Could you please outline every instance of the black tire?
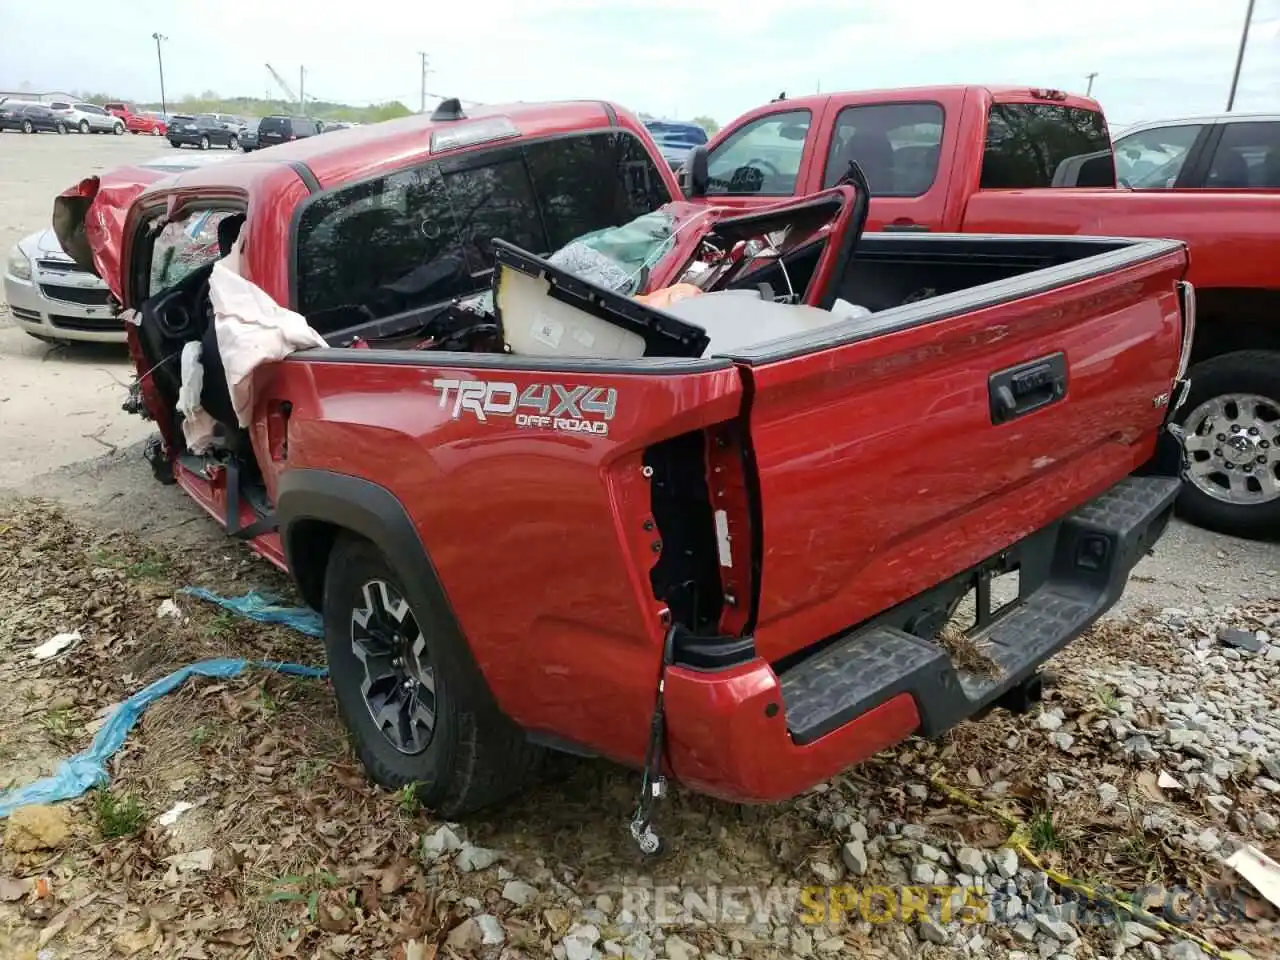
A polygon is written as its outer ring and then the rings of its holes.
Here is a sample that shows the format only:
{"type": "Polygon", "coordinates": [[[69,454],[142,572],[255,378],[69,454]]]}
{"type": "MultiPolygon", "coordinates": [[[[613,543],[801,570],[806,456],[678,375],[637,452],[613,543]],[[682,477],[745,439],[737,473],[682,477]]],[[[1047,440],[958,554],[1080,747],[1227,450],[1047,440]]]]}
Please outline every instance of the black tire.
{"type": "MultiPolygon", "coordinates": [[[[1280,352],[1257,350],[1224,354],[1198,363],[1190,369],[1191,387],[1186,402],[1178,414],[1179,423],[1189,431],[1196,429],[1190,421],[1197,408],[1213,398],[1230,394],[1250,394],[1269,399],[1280,410],[1280,352]]],[[[1179,514],[1191,523],[1209,530],[1250,539],[1270,539],[1280,537],[1280,497],[1268,501],[1249,504],[1231,503],[1210,495],[1188,480],[1184,484],[1177,503],[1179,514]]],[[[1264,439],[1270,445],[1263,453],[1272,459],[1266,466],[1275,472],[1278,463],[1273,453],[1280,442],[1280,421],[1276,421],[1274,437],[1264,439]]]]}
{"type": "Polygon", "coordinates": [[[203,151],[209,149],[210,145],[210,141],[208,135],[201,135],[199,142],[199,149],[203,151]]]}
{"type": "Polygon", "coordinates": [[[393,791],[415,783],[421,804],[447,818],[465,815],[506,798],[526,784],[539,765],[543,750],[529,743],[521,730],[499,711],[452,615],[429,604],[418,591],[408,594],[390,564],[374,543],[352,535],[341,535],[335,543],[327,566],[323,603],[327,660],[339,711],[369,777],[379,785],[393,791]],[[378,729],[361,689],[364,669],[352,649],[353,614],[364,606],[363,586],[371,580],[381,580],[410,602],[410,612],[426,642],[426,655],[434,678],[435,720],[429,744],[418,754],[401,753],[378,729]]]}
{"type": "Polygon", "coordinates": [[[239,145],[238,137],[234,134],[231,134],[227,143],[227,149],[232,150],[238,149],[239,145]]]}
{"type": "Polygon", "coordinates": [[[170,142],[172,147],[176,149],[180,149],[183,145],[179,142],[171,139],[170,142]]]}
{"type": "Polygon", "coordinates": [[[35,131],[34,126],[30,120],[24,120],[22,123],[22,132],[25,134],[33,134],[35,131]]]}
{"type": "Polygon", "coordinates": [[[59,121],[55,126],[55,130],[59,135],[63,135],[67,134],[68,130],[64,122],[59,121]]]}
{"type": "Polygon", "coordinates": [[[90,133],[90,126],[87,120],[82,119],[78,125],[78,132],[83,135],[90,133]]]}
{"type": "Polygon", "coordinates": [[[125,126],[120,123],[116,123],[113,128],[114,135],[123,135],[125,131],[125,126]]]}

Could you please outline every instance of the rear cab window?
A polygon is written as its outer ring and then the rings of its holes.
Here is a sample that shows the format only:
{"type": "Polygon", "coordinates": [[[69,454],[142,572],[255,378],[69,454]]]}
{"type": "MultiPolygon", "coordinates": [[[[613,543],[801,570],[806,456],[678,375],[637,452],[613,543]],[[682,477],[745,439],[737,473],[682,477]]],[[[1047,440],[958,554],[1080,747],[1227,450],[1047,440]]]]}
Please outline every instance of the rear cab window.
{"type": "Polygon", "coordinates": [[[750,121],[719,144],[708,156],[708,194],[746,194],[770,196],[790,196],[795,192],[805,144],[812,118],[811,112],[807,109],[779,111],[750,121]]]}
{"type": "Polygon", "coordinates": [[[989,110],[980,185],[980,189],[1025,189],[1055,187],[1102,187],[1115,185],[1115,166],[1110,139],[1103,115],[1095,110],[1054,103],[995,103],[989,110]]]}
{"type": "Polygon", "coordinates": [[[301,211],[295,233],[296,307],[322,335],[400,313],[431,307],[487,289],[494,264],[492,241],[496,236],[542,256],[589,232],[629,222],[671,201],[665,183],[640,139],[628,133],[612,131],[507,145],[450,157],[315,196],[301,211]]]}
{"type": "Polygon", "coordinates": [[[867,178],[872,196],[913,197],[922,195],[932,187],[937,175],[945,116],[942,106],[935,102],[853,105],[842,109],[837,117],[824,171],[823,188],[833,187],[848,170],[850,161],[856,161],[867,178]]]}

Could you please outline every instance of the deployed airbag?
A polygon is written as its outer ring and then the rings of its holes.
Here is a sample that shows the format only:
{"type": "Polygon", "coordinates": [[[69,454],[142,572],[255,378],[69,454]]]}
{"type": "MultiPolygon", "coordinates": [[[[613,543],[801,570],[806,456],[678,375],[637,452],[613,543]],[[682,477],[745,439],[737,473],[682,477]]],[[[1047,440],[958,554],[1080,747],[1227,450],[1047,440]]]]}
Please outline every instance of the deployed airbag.
{"type": "Polygon", "coordinates": [[[304,317],[279,305],[263,290],[239,274],[240,245],[226,257],[216,262],[210,275],[209,292],[215,315],[214,324],[217,345],[239,427],[248,428],[252,418],[252,372],[264,363],[281,360],[298,350],[328,346],[322,336],[308,325],[304,317]]]}

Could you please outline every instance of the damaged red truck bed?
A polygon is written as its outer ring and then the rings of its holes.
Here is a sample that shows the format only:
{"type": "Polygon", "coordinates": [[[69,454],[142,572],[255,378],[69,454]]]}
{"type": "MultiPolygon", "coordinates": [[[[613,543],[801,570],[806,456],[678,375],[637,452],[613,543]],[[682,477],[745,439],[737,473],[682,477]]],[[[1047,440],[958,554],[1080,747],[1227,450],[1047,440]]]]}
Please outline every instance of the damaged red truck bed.
{"type": "Polygon", "coordinates": [[[864,234],[867,194],[854,182],[746,216],[685,205],[661,155],[634,116],[607,104],[488,107],[481,114],[422,117],[314,138],[156,183],[132,201],[121,238],[65,227],[65,245],[123,251],[112,285],[136,315],[130,329],[145,410],[162,428],[154,459],[233,532],[291,572],[307,602],[325,612],[327,654],[340,709],[371,776],[388,787],[417,782],[427,804],[454,815],[516,790],[544,746],[607,756],[728,799],[783,800],[917,731],[931,737],[978,712],[1033,692],[1036,668],[1117,601],[1132,567],[1160,537],[1181,482],[1182,451],[1167,423],[1180,398],[1194,316],[1185,247],[1171,240],[864,234]],[[244,277],[308,321],[329,343],[255,370],[251,422],[237,424],[217,375],[228,328],[208,307],[225,264],[200,264],[176,279],[157,249],[200,217],[215,216],[244,277]],[[548,234],[499,238],[459,226],[457,248],[439,236],[516,189],[493,172],[514,158],[533,179],[520,181],[548,234]],[[204,343],[204,408],[223,426],[223,445],[199,457],[184,447],[175,356],[196,340],[204,343]],[[601,221],[555,240],[567,180],[589,184],[601,221]],[[967,595],[977,611],[968,638],[984,668],[954,663],[940,634],[967,595]],[[546,143],[599,166],[591,177],[538,176],[546,143]],[[553,250],[603,256],[598,274],[567,269],[553,250]],[[366,221],[381,232],[378,260],[351,241],[366,221]],[[349,255],[362,271],[339,285],[349,255]],[[1016,574],[1014,594],[993,589],[1016,574]]]}

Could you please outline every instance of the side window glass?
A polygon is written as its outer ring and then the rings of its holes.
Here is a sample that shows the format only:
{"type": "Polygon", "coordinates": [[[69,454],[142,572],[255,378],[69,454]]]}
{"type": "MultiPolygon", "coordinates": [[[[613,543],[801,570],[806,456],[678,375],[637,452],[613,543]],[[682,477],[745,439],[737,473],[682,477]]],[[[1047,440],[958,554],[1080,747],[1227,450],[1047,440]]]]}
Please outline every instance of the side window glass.
{"type": "Polygon", "coordinates": [[[547,245],[527,169],[518,151],[488,159],[484,164],[443,170],[443,178],[454,219],[470,272],[479,273],[492,269],[494,262],[492,239],[498,237],[532,252],[545,253],[547,245]]]}
{"type": "Polygon", "coordinates": [[[751,122],[719,144],[708,158],[709,194],[728,194],[791,195],[795,190],[805,142],[811,121],[811,114],[807,109],[768,115],[751,122]]]}
{"type": "Polygon", "coordinates": [[[153,240],[149,295],[154,295],[173,286],[195,270],[216,260],[219,255],[217,228],[222,219],[232,212],[224,210],[198,210],[190,212],[180,219],[167,223],[153,240]]]}
{"type": "Polygon", "coordinates": [[[1117,178],[1124,185],[1136,188],[1169,188],[1174,185],[1203,126],[1194,124],[1173,126],[1141,131],[1119,138],[1114,147],[1117,178]]]}
{"type": "Polygon", "coordinates": [[[847,172],[850,161],[857,161],[867,178],[872,196],[914,197],[927,192],[933,185],[938,169],[944,118],[943,110],[938,103],[903,103],[846,107],[838,115],[824,173],[824,187],[831,187],[847,172]]]}
{"type": "Polygon", "coordinates": [[[1223,127],[1222,135],[1210,166],[1205,186],[1220,188],[1280,188],[1280,121],[1261,121],[1257,122],[1228,122],[1223,127]]]}
{"type": "Polygon", "coordinates": [[[596,230],[625,223],[654,210],[671,199],[665,183],[648,152],[637,137],[625,132],[565,138],[530,144],[525,148],[525,155],[540,204],[547,232],[547,251],[556,250],[575,239],[596,230]]]}

